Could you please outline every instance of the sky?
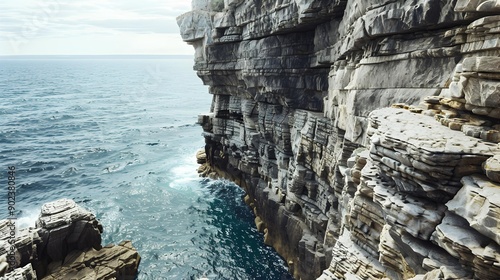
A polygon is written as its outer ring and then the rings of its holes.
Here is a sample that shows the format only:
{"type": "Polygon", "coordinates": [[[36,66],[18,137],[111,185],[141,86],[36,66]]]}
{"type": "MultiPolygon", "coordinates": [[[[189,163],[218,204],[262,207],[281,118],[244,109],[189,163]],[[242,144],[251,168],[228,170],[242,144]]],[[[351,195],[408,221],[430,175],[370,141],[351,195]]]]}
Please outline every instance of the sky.
{"type": "Polygon", "coordinates": [[[159,55],[163,54],[190,55],[194,53],[193,47],[188,45],[181,40],[175,18],[191,9],[191,0],[87,0],[83,1],[67,0],[1,0],[0,5],[0,55],[85,55],[138,54],[159,55]]]}

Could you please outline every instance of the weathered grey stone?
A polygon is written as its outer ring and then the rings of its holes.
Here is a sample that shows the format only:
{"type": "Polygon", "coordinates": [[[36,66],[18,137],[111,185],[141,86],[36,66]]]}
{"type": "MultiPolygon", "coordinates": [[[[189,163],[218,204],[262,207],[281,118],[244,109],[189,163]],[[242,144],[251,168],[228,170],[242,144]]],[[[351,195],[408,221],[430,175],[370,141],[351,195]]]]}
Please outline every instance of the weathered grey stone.
{"type": "Polygon", "coordinates": [[[333,252],[333,258],[328,271],[327,269],[319,279],[344,279],[348,275],[352,275],[353,279],[359,279],[368,278],[381,279],[385,277],[387,270],[379,263],[377,259],[368,254],[362,249],[352,242],[348,231],[346,230],[343,235],[339,238],[333,252]],[[357,272],[355,277],[354,272],[357,272]]]}
{"type": "Polygon", "coordinates": [[[456,11],[465,12],[494,12],[495,10],[500,8],[500,3],[496,0],[458,0],[455,9],[456,11]]]}
{"type": "Polygon", "coordinates": [[[440,266],[442,267],[440,267],[435,269],[425,274],[420,274],[408,279],[409,280],[425,280],[446,279],[470,279],[471,277],[470,273],[464,271],[459,267],[440,266]]]}
{"type": "Polygon", "coordinates": [[[496,264],[500,259],[500,246],[492,240],[471,228],[466,220],[461,217],[451,213],[447,213],[441,224],[436,227],[436,230],[432,237],[433,242],[443,248],[451,255],[460,260],[461,264],[474,274],[474,279],[496,279],[500,271],[496,264]]]}
{"type": "Polygon", "coordinates": [[[494,240],[500,244],[500,218],[498,214],[500,211],[500,195],[499,193],[500,185],[489,181],[486,178],[477,176],[469,176],[462,179],[463,186],[454,198],[446,204],[450,211],[464,218],[469,222],[470,226],[478,231],[482,234],[494,240]]]}
{"type": "Polygon", "coordinates": [[[500,106],[500,87],[498,81],[480,79],[472,77],[468,79],[467,84],[464,88],[464,94],[466,102],[470,104],[475,106],[486,107],[496,107],[500,106]]]}
{"type": "Polygon", "coordinates": [[[494,156],[490,158],[483,164],[483,168],[487,177],[491,180],[497,183],[500,183],[500,155],[494,155],[494,156]]]}
{"type": "Polygon", "coordinates": [[[378,156],[373,159],[379,163],[379,167],[394,183],[398,191],[420,197],[427,197],[438,202],[450,200],[460,188],[460,180],[463,176],[472,174],[480,171],[482,162],[489,156],[500,152],[499,147],[493,144],[472,138],[466,137],[459,131],[452,131],[445,127],[441,126],[432,118],[426,116],[414,117],[417,115],[406,110],[388,108],[374,111],[371,115],[370,129],[368,134],[371,135],[371,154],[378,156]],[[405,127],[412,127],[407,131],[405,127]]]}
{"type": "Polygon", "coordinates": [[[457,255],[444,244],[463,244],[463,252],[467,251],[467,242],[431,240],[446,213],[445,203],[454,198],[462,187],[461,178],[483,172],[486,160],[500,153],[500,112],[497,90],[500,78],[497,60],[500,55],[500,26],[495,1],[448,0],[440,1],[418,0],[393,1],[359,0],[257,0],[251,1],[225,0],[225,9],[217,14],[203,7],[206,18],[213,22],[196,25],[197,11],[179,17],[179,24],[187,42],[193,44],[196,51],[195,70],[214,96],[211,112],[200,118],[206,141],[203,174],[211,177],[222,176],[234,180],[247,191],[249,202],[259,218],[259,226],[265,233],[265,243],[273,246],[288,261],[290,270],[297,279],[377,278],[404,279],[411,277],[469,277],[490,278],[497,272],[482,252],[466,256],[477,261],[459,263],[457,255]],[[209,28],[204,36],[194,31],[209,28]],[[395,107],[376,111],[381,107],[395,107]]]}
{"type": "Polygon", "coordinates": [[[480,12],[500,12],[500,2],[497,0],[489,0],[482,2],[477,8],[476,10],[480,12]]]}
{"type": "Polygon", "coordinates": [[[47,280],[70,279],[117,279],[130,280],[135,279],[140,261],[140,257],[137,252],[132,246],[131,241],[126,241],[116,245],[112,245],[106,246],[99,250],[92,249],[85,251],[73,251],[67,255],[62,265],[60,262],[50,266],[48,273],[43,279],[47,280]]]}
{"type": "MultiPolygon", "coordinates": [[[[494,57],[484,56],[482,57],[475,57],[465,58],[462,63],[462,67],[464,72],[489,72],[500,73],[500,57],[494,57]]],[[[500,21],[500,17],[496,17],[496,21],[500,21]]]]}
{"type": "MultiPolygon", "coordinates": [[[[20,229],[16,227],[15,231],[16,233],[14,246],[15,248],[14,253],[15,261],[17,266],[12,267],[12,258],[7,263],[7,254],[12,251],[9,238],[12,236],[12,227],[9,220],[0,220],[0,255],[5,259],[0,262],[5,269],[0,274],[1,275],[6,272],[7,269],[14,269],[22,267],[29,263],[37,260],[39,251],[42,246],[42,241],[39,235],[38,230],[31,228],[20,229]]],[[[15,219],[13,223],[16,223],[15,219]]]]}
{"type": "Polygon", "coordinates": [[[16,268],[16,269],[0,277],[1,280],[36,280],[37,278],[36,274],[32,267],[31,263],[29,263],[23,267],[16,268]]]}
{"type": "Polygon", "coordinates": [[[61,260],[70,252],[74,250],[83,250],[89,248],[93,248],[97,249],[101,248],[101,241],[102,225],[98,222],[93,214],[79,206],[74,201],[67,199],[63,199],[47,203],[42,206],[41,214],[36,223],[36,227],[39,228],[39,235],[41,236],[44,247],[41,253],[41,258],[47,258],[51,261],[57,261],[61,260]]]}
{"type": "MultiPolygon", "coordinates": [[[[17,267],[13,272],[4,275],[5,279],[65,279],[135,279],[140,261],[140,256],[132,246],[130,241],[123,242],[118,245],[108,245],[102,249],[101,240],[102,226],[92,213],[76,204],[72,199],[61,199],[56,201],[47,203],[42,206],[41,213],[34,228],[20,229],[15,240],[15,255],[17,267]]],[[[10,246],[6,241],[10,234],[7,220],[1,220],[0,225],[0,275],[6,274],[6,256],[10,246]]]]}

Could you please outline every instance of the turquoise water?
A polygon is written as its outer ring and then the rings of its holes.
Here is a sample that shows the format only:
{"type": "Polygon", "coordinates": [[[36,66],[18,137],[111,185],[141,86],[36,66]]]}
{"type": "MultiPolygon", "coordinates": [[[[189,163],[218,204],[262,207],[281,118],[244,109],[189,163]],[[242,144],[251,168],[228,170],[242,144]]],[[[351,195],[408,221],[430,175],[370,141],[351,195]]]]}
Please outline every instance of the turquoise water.
{"type": "MultiPolygon", "coordinates": [[[[65,197],[72,199],[94,212],[104,227],[103,244],[117,243],[123,240],[132,240],[142,257],[138,279],[197,279],[204,273],[211,279],[290,279],[283,262],[273,250],[262,243],[263,236],[254,229],[252,212],[242,201],[243,192],[236,185],[223,181],[213,181],[197,178],[195,152],[204,145],[200,127],[195,124],[198,114],[205,112],[210,108],[211,97],[192,69],[192,58],[134,59],[31,59],[0,59],[0,172],[7,173],[7,166],[14,165],[17,170],[17,197],[16,206],[21,225],[33,225],[43,203],[65,197]]],[[[1,218],[7,218],[7,207],[1,207],[1,218]]],[[[6,177],[1,175],[2,185],[6,185],[6,177]]],[[[7,198],[6,187],[0,195],[7,198]]]]}

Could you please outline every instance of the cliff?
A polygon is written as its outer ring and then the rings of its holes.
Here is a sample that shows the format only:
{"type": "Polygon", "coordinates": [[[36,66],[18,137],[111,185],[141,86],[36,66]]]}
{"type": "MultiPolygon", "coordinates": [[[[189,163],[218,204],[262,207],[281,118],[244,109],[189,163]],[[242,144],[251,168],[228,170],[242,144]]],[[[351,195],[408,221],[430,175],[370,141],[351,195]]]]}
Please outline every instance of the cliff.
{"type": "Polygon", "coordinates": [[[195,48],[195,69],[213,96],[211,112],[199,117],[206,143],[205,152],[199,155],[203,175],[228,177],[247,190],[246,200],[256,213],[256,224],[265,234],[265,242],[275,248],[287,261],[296,279],[498,279],[500,272],[500,55],[500,0],[234,0],[218,1],[194,0],[192,11],[177,17],[183,39],[195,48]]]}

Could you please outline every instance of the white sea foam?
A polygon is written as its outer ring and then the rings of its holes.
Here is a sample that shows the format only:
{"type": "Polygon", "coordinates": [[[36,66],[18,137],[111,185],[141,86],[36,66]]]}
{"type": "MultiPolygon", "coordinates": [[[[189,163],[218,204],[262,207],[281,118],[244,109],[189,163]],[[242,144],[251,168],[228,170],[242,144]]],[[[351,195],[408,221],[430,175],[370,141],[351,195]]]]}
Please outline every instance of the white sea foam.
{"type": "Polygon", "coordinates": [[[199,177],[196,171],[196,165],[190,164],[184,164],[173,168],[169,171],[172,173],[172,178],[176,178],[168,185],[172,188],[177,189],[185,189],[189,188],[189,182],[191,182],[195,181],[199,179],[199,177]]]}
{"type": "Polygon", "coordinates": [[[35,227],[35,223],[38,218],[39,214],[39,210],[37,209],[29,209],[26,213],[25,215],[21,215],[17,220],[17,228],[21,229],[22,228],[35,227]]]}
{"type": "Polygon", "coordinates": [[[189,187],[187,183],[199,180],[199,176],[196,170],[198,166],[196,162],[195,154],[191,155],[189,154],[179,159],[178,165],[170,169],[171,176],[170,177],[175,179],[168,185],[172,188],[177,189],[185,189],[189,187]]]}

